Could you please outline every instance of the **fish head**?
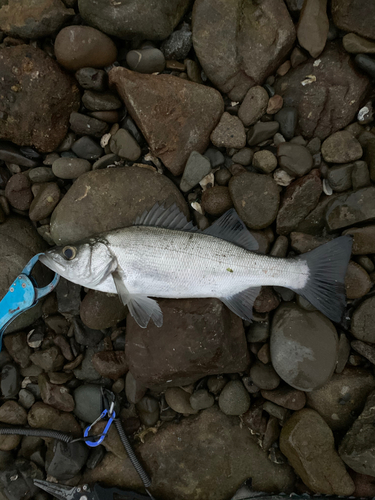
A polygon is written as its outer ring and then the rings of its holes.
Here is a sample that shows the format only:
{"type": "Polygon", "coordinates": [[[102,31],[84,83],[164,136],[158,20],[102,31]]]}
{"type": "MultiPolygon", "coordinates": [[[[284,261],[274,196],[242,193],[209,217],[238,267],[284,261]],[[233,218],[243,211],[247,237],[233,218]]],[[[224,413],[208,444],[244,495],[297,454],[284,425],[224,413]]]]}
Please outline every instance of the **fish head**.
{"type": "Polygon", "coordinates": [[[47,267],[64,278],[75,283],[89,288],[93,288],[106,278],[117,266],[116,260],[112,255],[107,244],[104,240],[91,239],[86,241],[76,244],[55,247],[47,251],[39,257],[40,261],[47,267]]]}

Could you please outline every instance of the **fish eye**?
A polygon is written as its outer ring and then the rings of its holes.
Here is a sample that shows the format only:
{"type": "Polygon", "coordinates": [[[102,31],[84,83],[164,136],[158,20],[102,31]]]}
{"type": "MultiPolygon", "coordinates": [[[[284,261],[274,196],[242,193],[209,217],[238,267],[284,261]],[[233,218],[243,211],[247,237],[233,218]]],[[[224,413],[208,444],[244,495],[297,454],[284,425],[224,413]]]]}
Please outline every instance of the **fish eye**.
{"type": "Polygon", "coordinates": [[[65,247],[64,247],[62,252],[64,257],[68,260],[71,260],[75,258],[77,251],[76,253],[76,248],[71,246],[67,246],[65,247]]]}

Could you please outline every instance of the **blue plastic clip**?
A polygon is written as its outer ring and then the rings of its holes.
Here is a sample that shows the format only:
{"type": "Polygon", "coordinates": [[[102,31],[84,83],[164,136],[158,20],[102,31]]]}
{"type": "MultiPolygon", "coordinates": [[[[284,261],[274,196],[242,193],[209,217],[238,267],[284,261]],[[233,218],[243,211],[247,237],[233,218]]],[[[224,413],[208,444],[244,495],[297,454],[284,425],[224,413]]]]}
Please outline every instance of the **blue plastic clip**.
{"type": "Polygon", "coordinates": [[[108,431],[113,421],[116,417],[116,414],[114,410],[114,402],[112,402],[109,410],[105,409],[97,419],[89,426],[85,429],[84,433],[84,437],[87,438],[92,427],[99,421],[105,418],[108,414],[109,419],[102,433],[97,440],[92,441],[85,439],[86,444],[91,447],[95,447],[101,444],[105,438],[108,431]]]}
{"type": "Polygon", "coordinates": [[[22,313],[32,307],[43,297],[50,293],[57,285],[60,277],[56,274],[51,282],[46,286],[38,289],[37,284],[31,274],[32,270],[42,253],[36,255],[30,260],[21,273],[15,280],[4,297],[0,302],[0,351],[2,347],[2,338],[3,334],[11,322],[22,313]]]}

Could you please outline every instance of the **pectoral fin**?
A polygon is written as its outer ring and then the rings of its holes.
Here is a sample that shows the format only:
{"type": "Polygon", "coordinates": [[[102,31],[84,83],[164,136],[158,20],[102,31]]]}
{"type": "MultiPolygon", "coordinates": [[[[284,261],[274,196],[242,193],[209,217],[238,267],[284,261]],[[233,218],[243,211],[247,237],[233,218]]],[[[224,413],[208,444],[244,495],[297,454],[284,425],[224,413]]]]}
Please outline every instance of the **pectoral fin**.
{"type": "Polygon", "coordinates": [[[125,276],[121,270],[118,269],[112,273],[117,292],[123,304],[128,306],[130,313],[141,328],[146,328],[151,317],[157,327],[161,327],[163,323],[163,317],[162,312],[158,304],[155,300],[150,298],[145,295],[129,293],[124,280],[125,276]]]}
{"type": "Polygon", "coordinates": [[[240,317],[245,320],[251,321],[252,317],[253,317],[252,313],[253,305],[258,294],[259,294],[261,287],[252,287],[244,290],[234,295],[226,297],[220,297],[220,300],[232,311],[240,317]]]}

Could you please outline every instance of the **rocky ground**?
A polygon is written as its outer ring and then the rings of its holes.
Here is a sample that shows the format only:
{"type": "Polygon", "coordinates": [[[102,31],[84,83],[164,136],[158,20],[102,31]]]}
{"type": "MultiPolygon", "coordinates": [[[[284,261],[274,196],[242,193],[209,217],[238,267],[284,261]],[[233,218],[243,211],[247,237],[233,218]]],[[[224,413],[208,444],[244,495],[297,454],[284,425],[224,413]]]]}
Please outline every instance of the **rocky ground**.
{"type": "MultiPolygon", "coordinates": [[[[72,243],[101,232],[130,225],[136,217],[157,203],[174,203],[203,230],[233,206],[258,241],[262,253],[283,257],[304,253],[340,235],[354,235],[353,254],[346,277],[348,305],[342,324],[334,324],[303,299],[286,289],[264,287],[254,305],[254,323],[243,322],[217,300],[159,300],[165,318],[162,328],[140,329],[116,297],[85,289],[62,279],[55,292],[17,319],[7,331],[0,356],[1,426],[17,425],[60,430],[77,435],[100,414],[100,385],[118,394],[120,419],[152,481],[152,493],[160,500],[229,500],[247,479],[257,491],[375,496],[375,344],[375,298],[372,291],[375,280],[375,134],[373,110],[375,67],[375,3],[363,0],[321,0],[170,0],[119,2],[104,0],[10,0],[0,3],[0,296],[4,295],[14,278],[33,255],[51,245],[72,243]]],[[[0,436],[0,500],[46,500],[50,497],[32,487],[31,478],[44,478],[72,485],[94,481],[142,491],[142,485],[123,448],[113,427],[103,445],[91,450],[81,442],[68,446],[46,438],[0,436]]],[[[37,269],[38,280],[48,279],[44,268],[37,269]]]]}

